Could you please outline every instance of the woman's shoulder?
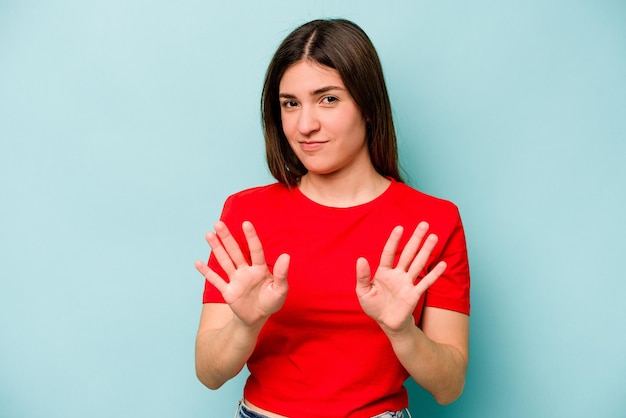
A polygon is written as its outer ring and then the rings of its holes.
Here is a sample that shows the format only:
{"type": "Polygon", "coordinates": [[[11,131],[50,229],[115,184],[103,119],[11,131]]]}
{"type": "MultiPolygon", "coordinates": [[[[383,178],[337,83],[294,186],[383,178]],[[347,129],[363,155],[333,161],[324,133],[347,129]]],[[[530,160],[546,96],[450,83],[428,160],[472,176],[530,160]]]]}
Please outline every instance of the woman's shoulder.
{"type": "Polygon", "coordinates": [[[232,194],[226,198],[223,207],[221,219],[238,222],[244,219],[250,220],[260,217],[270,217],[272,213],[275,213],[277,208],[284,206],[287,197],[290,193],[290,189],[279,183],[265,185],[248,188],[232,194]]]}
{"type": "Polygon", "coordinates": [[[273,198],[289,192],[289,189],[283,184],[277,182],[270,184],[252,187],[234,193],[227,198],[227,200],[250,200],[250,201],[269,198],[273,198]]]}
{"type": "Polygon", "coordinates": [[[399,219],[403,219],[417,222],[422,221],[427,221],[435,232],[442,238],[447,236],[453,232],[461,224],[461,215],[456,204],[449,200],[434,196],[421,191],[403,183],[397,183],[394,188],[393,198],[390,202],[389,212],[395,211],[399,219]]]}
{"type": "Polygon", "coordinates": [[[447,211],[457,212],[458,209],[455,203],[449,200],[426,193],[404,183],[396,182],[394,185],[394,190],[393,197],[399,202],[403,202],[409,206],[413,206],[417,205],[422,208],[427,208],[438,211],[442,210],[447,211]]]}
{"type": "Polygon", "coordinates": [[[233,210],[244,210],[245,212],[266,207],[279,205],[286,198],[290,195],[290,189],[286,186],[278,182],[270,184],[248,188],[235,193],[228,196],[224,204],[224,211],[229,212],[233,210]]]}

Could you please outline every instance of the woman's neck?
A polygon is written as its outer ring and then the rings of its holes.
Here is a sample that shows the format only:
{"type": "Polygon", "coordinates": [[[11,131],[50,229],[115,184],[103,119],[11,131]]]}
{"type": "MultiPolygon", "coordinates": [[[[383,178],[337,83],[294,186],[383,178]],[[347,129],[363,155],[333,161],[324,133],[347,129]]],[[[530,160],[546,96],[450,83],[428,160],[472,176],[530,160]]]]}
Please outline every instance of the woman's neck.
{"type": "Polygon", "coordinates": [[[309,173],[305,174],[300,180],[299,189],[306,197],[319,204],[331,207],[350,207],[364,204],[373,200],[382,194],[388,187],[390,180],[381,175],[372,168],[372,170],[369,170],[365,173],[336,173],[324,175],[309,173]]]}

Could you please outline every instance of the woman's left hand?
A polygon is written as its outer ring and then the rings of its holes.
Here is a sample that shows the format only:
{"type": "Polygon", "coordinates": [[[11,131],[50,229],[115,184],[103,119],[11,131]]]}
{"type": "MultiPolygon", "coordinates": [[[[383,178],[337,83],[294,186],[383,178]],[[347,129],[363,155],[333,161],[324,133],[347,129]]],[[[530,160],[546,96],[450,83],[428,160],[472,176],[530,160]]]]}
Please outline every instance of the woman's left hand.
{"type": "Polygon", "coordinates": [[[446,262],[439,262],[426,276],[416,283],[416,279],[425,266],[438,240],[437,235],[431,234],[425,239],[429,226],[426,222],[420,222],[402,251],[397,266],[393,266],[395,256],[403,231],[401,226],[394,227],[383,249],[378,269],[372,279],[371,271],[368,261],[362,257],[357,260],[356,267],[357,282],[356,291],[361,306],[365,313],[377,322],[386,333],[398,333],[410,327],[415,327],[413,313],[423,293],[439,278],[446,268],[446,262]]]}

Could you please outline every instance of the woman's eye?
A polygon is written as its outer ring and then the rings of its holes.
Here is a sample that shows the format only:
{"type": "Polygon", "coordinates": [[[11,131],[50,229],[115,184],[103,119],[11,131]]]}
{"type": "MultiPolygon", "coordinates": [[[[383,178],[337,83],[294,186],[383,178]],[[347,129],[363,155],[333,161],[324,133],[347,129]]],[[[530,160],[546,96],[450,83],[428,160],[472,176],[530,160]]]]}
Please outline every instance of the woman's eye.
{"type": "Polygon", "coordinates": [[[332,104],[338,101],[338,100],[336,97],[332,96],[326,96],[328,97],[324,97],[322,101],[326,104],[332,104]]]}
{"type": "Polygon", "coordinates": [[[283,102],[283,107],[288,108],[296,107],[297,106],[297,102],[289,100],[290,101],[287,101],[283,102]]]}

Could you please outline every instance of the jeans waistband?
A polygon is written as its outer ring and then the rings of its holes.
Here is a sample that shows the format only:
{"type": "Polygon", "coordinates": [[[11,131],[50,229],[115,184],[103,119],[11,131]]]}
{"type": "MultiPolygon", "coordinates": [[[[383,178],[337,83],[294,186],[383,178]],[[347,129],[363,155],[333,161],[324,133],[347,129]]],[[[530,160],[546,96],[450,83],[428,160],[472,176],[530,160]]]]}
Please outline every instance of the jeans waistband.
{"type": "MultiPolygon", "coordinates": [[[[254,411],[249,408],[244,404],[243,400],[240,400],[234,418],[269,418],[267,416],[254,411]]],[[[412,418],[407,408],[399,411],[388,411],[371,418],[412,418]]]]}

